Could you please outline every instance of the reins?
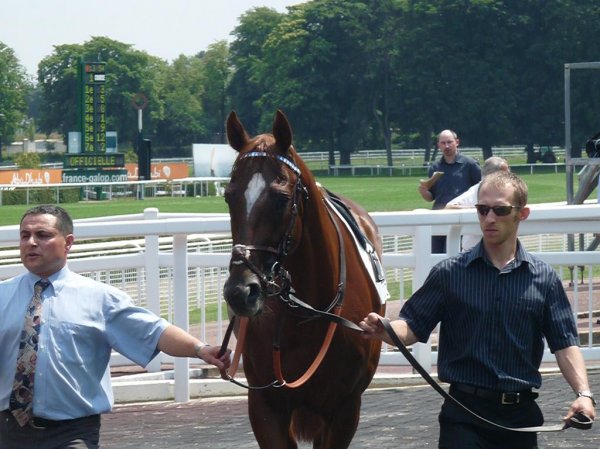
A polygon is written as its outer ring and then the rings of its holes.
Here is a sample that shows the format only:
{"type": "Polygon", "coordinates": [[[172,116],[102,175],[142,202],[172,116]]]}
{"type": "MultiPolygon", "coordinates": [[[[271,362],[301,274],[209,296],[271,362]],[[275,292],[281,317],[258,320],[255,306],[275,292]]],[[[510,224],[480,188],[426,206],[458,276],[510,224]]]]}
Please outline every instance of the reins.
{"type": "Polygon", "coordinates": [[[527,432],[531,433],[542,432],[555,432],[564,430],[570,427],[581,429],[590,429],[593,422],[590,418],[580,413],[576,414],[568,421],[562,424],[544,426],[540,426],[513,428],[504,426],[491,421],[481,416],[470,409],[442,388],[419,363],[398,337],[387,319],[380,319],[380,322],[383,326],[387,334],[394,344],[409,362],[430,386],[444,398],[449,400],[477,419],[495,428],[516,432],[527,432]]]}

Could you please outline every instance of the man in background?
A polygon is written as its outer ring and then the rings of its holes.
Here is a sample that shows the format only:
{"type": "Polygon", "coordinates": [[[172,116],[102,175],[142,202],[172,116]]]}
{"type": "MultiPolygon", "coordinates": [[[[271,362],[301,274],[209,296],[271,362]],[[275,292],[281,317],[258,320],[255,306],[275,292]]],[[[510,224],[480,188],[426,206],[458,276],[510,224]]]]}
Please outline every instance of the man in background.
{"type": "MultiPolygon", "coordinates": [[[[458,147],[460,142],[455,132],[448,129],[438,133],[438,147],[443,153],[441,158],[429,166],[428,174],[429,178],[437,171],[445,174],[434,184],[430,187],[424,182],[420,183],[418,190],[423,199],[429,202],[433,201],[433,210],[443,209],[449,201],[467,190],[481,180],[481,170],[477,161],[468,156],[460,154],[458,147]]],[[[432,253],[446,253],[446,236],[432,236],[432,253]]]]}

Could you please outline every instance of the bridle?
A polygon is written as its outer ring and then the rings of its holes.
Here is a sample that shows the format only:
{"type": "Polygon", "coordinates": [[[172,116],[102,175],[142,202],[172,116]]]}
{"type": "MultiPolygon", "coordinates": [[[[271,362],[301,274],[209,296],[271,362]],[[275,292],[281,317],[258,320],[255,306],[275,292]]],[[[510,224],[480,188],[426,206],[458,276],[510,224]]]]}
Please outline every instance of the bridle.
{"type": "MultiPolygon", "coordinates": [[[[234,244],[230,265],[244,265],[258,277],[261,288],[261,294],[265,297],[277,297],[294,313],[303,315],[309,320],[316,318],[324,318],[330,321],[321,349],[305,373],[300,378],[293,382],[286,381],[281,371],[280,346],[281,326],[273,338],[273,362],[276,380],[262,387],[247,386],[236,381],[233,377],[236,371],[243,348],[248,318],[240,317],[240,326],[234,358],[228,372],[222,371],[220,377],[249,389],[259,389],[273,387],[281,387],[296,388],[305,383],[314,373],[323,359],[331,342],[338,323],[356,330],[361,330],[357,325],[340,316],[344,297],[346,281],[346,267],[344,242],[339,227],[330,210],[326,205],[329,216],[335,228],[339,243],[339,256],[340,264],[336,294],[330,304],[323,310],[318,310],[296,297],[290,273],[284,268],[283,263],[291,248],[294,228],[299,217],[300,201],[308,201],[308,191],[302,182],[301,170],[291,159],[279,154],[275,155],[264,152],[253,151],[242,155],[239,161],[249,158],[262,157],[272,158],[284,164],[295,173],[297,177],[291,203],[290,218],[284,234],[277,247],[256,245],[234,244]],[[268,273],[265,273],[250,260],[250,256],[253,251],[262,251],[275,255],[275,260],[268,273]]],[[[220,350],[225,351],[234,326],[236,317],[232,316],[220,350]]]]}
{"type": "Polygon", "coordinates": [[[265,157],[273,158],[284,164],[297,175],[290,206],[290,218],[285,232],[277,247],[256,245],[234,244],[230,265],[244,265],[258,277],[260,283],[262,296],[275,296],[291,290],[291,278],[289,274],[284,268],[281,262],[288,254],[292,243],[293,233],[299,214],[300,200],[308,201],[308,192],[302,181],[300,168],[292,160],[282,155],[274,155],[263,152],[253,151],[240,156],[240,161],[248,158],[265,157]],[[251,251],[260,251],[275,254],[275,260],[268,273],[264,273],[254,264],[250,260],[251,251]]]}

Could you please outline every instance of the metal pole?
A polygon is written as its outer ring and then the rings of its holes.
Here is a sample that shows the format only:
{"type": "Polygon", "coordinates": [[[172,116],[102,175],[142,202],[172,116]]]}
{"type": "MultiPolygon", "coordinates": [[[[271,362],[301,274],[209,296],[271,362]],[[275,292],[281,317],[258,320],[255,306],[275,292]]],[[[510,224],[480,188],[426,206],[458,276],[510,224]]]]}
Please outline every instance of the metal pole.
{"type": "MultiPolygon", "coordinates": [[[[143,115],[142,108],[138,108],[138,180],[144,180],[144,178],[141,174],[141,165],[140,163],[142,159],[143,149],[143,115]]],[[[137,199],[144,199],[144,185],[141,185],[141,193],[137,199]]]]}
{"type": "Polygon", "coordinates": [[[2,113],[0,113],[0,162],[2,162],[2,136],[3,138],[2,128],[4,123],[4,119],[5,115],[2,113]]]}
{"type": "Polygon", "coordinates": [[[565,125],[565,149],[566,175],[567,204],[573,204],[574,189],[573,186],[573,176],[574,168],[571,159],[571,148],[572,144],[571,139],[571,121],[570,98],[570,65],[565,63],[564,70],[564,103],[565,125]]]}

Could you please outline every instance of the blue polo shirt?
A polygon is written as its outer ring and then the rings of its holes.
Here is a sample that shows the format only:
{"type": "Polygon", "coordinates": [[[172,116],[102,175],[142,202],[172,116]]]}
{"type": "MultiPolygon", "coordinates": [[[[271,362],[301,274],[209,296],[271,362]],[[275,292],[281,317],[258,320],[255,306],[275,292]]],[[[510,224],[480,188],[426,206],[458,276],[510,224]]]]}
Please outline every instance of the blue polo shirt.
{"type": "Polygon", "coordinates": [[[544,349],[544,338],[552,352],[578,344],[576,325],[570,304],[558,275],[549,265],[526,252],[519,243],[515,260],[500,271],[487,259],[481,242],[471,250],[444,260],[433,267],[422,287],[412,295],[399,314],[421,342],[425,342],[437,324],[441,322],[439,333],[438,374],[440,380],[450,383],[458,382],[501,391],[517,391],[541,386],[540,366],[544,349]]]}

